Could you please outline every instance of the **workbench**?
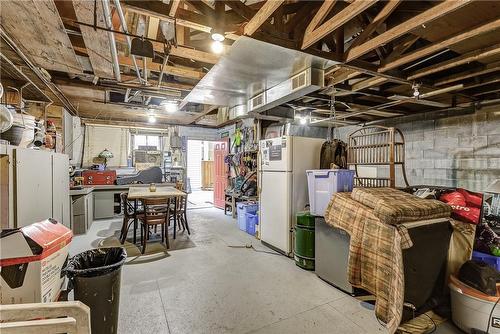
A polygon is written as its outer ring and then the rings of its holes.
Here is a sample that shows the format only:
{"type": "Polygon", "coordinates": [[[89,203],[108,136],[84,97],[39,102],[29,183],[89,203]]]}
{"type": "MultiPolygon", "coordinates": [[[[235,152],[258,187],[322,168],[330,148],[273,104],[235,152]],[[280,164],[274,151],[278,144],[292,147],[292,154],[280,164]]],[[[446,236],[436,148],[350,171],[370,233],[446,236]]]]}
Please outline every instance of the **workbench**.
{"type": "MultiPolygon", "coordinates": [[[[130,184],[126,185],[100,185],[84,186],[84,189],[70,190],[70,195],[81,196],[84,192],[86,196],[90,195],[93,200],[92,204],[93,210],[92,218],[93,220],[114,218],[113,217],[121,212],[121,205],[120,194],[123,192],[128,192],[130,187],[144,187],[144,184],[130,184]]],[[[170,186],[174,187],[176,185],[172,183],[159,183],[156,187],[170,186]]],[[[88,224],[87,228],[91,226],[88,224]]]]}

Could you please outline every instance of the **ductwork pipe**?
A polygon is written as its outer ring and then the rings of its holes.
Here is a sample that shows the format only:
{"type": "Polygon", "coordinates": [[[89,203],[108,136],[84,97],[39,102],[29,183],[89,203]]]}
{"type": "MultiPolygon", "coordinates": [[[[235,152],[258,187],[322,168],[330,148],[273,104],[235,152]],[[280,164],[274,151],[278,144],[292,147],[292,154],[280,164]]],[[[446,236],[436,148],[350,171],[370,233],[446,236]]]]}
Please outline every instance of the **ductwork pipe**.
{"type": "MultiPolygon", "coordinates": [[[[113,65],[116,80],[119,82],[121,81],[121,77],[118,59],[118,56],[114,34],[113,32],[109,31],[108,34],[113,65]]],[[[104,19],[105,19],[106,27],[111,30],[113,29],[110,10],[110,5],[108,0],[102,0],[104,19]]]]}
{"type": "MultiPolygon", "coordinates": [[[[129,34],[128,29],[126,21],[120,2],[120,0],[114,0],[115,7],[117,11],[121,24],[122,29],[125,34],[129,34]]],[[[140,83],[143,83],[143,80],[140,74],[140,72],[135,55],[132,55],[133,64],[136,72],[137,77],[140,83]]],[[[130,51],[131,47],[131,40],[130,36],[126,35],[125,36],[130,51]]]]}

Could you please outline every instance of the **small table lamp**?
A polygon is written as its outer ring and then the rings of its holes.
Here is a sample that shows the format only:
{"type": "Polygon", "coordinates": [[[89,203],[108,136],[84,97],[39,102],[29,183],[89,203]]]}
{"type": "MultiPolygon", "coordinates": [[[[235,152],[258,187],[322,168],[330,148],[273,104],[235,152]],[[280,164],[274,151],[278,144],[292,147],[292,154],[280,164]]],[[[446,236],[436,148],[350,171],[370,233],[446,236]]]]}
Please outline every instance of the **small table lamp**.
{"type": "Polygon", "coordinates": [[[110,159],[114,157],[113,153],[106,149],[103,150],[103,151],[99,153],[98,157],[104,159],[104,166],[106,169],[107,165],[108,159],[110,159]]]}

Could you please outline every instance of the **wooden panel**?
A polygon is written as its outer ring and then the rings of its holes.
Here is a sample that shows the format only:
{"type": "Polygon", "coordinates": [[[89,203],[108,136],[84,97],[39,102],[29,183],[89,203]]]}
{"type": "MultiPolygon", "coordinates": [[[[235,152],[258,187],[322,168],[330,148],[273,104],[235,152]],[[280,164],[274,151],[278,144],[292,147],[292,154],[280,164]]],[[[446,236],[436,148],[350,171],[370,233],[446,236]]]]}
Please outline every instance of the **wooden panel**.
{"type": "Polygon", "coordinates": [[[68,36],[65,31],[63,24],[53,0],[16,0],[14,1],[2,1],[0,15],[2,27],[30,59],[37,65],[46,69],[81,74],[82,72],[82,67],[77,59],[68,36]]]}
{"type": "Polygon", "coordinates": [[[214,184],[214,161],[209,160],[211,161],[202,161],[202,188],[212,188],[214,184]]]}
{"type": "MultiPolygon", "coordinates": [[[[111,56],[109,40],[107,34],[103,31],[80,25],[80,27],[90,61],[95,75],[99,77],[110,78],[114,78],[113,66],[111,60],[111,56]]],[[[78,21],[86,23],[93,24],[94,16],[94,2],[86,0],[73,0],[73,5],[78,21]]],[[[104,28],[105,24],[103,14],[102,2],[99,0],[97,7],[97,25],[104,28]]]]}

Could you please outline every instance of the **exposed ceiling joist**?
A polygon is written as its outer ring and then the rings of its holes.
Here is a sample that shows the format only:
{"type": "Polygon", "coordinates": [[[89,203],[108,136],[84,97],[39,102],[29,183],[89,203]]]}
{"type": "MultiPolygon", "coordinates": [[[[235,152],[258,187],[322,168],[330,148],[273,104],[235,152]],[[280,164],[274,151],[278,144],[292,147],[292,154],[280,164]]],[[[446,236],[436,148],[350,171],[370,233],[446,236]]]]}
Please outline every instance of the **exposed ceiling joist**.
{"type": "Polygon", "coordinates": [[[303,41],[301,48],[302,50],[306,49],[349,21],[377,2],[377,0],[353,0],[353,2],[318,27],[314,28],[314,30],[310,33],[305,35],[303,41]]]}
{"type": "Polygon", "coordinates": [[[364,28],[360,35],[354,40],[350,47],[353,48],[365,42],[385,21],[396,8],[400,4],[401,0],[389,0],[381,11],[377,14],[373,20],[368,26],[364,28]]]}
{"type": "Polygon", "coordinates": [[[433,65],[417,71],[408,77],[408,80],[413,80],[419,78],[448,69],[482,59],[491,56],[500,54],[500,44],[496,44],[489,47],[472,51],[455,58],[439,63],[433,65]]]}
{"type": "Polygon", "coordinates": [[[354,92],[358,91],[375,86],[380,85],[384,83],[390,81],[386,78],[382,77],[371,77],[373,78],[366,79],[358,82],[352,85],[351,90],[354,92]]]}
{"type": "Polygon", "coordinates": [[[177,10],[181,1],[179,0],[172,0],[170,3],[169,16],[174,17],[175,17],[177,10]]]}
{"type": "Polygon", "coordinates": [[[495,30],[500,28],[500,17],[494,20],[485,24],[482,24],[471,29],[467,29],[459,33],[441,40],[430,45],[426,46],[402,56],[399,58],[384,64],[379,68],[380,73],[392,69],[400,66],[444,49],[452,45],[481,34],[495,30]]]}
{"type": "Polygon", "coordinates": [[[265,3],[245,26],[244,29],[244,34],[250,36],[261,27],[262,24],[267,21],[278,8],[285,0],[267,0],[265,3]]]}
{"type": "MultiPolygon", "coordinates": [[[[164,72],[172,75],[182,77],[194,79],[199,80],[204,77],[204,73],[199,71],[193,70],[188,68],[171,66],[172,65],[165,65],[164,68],[164,72]]],[[[150,59],[147,59],[146,64],[148,70],[156,72],[161,72],[162,68],[162,64],[152,62],[150,59]]],[[[130,57],[119,56],[119,64],[123,66],[133,67],[133,61],[130,57]]]]}
{"type": "Polygon", "coordinates": [[[490,73],[500,71],[500,61],[496,61],[498,62],[491,63],[483,66],[479,69],[474,69],[462,72],[448,76],[438,80],[434,84],[436,87],[461,80],[477,77],[481,75],[490,73]]]}
{"type": "Polygon", "coordinates": [[[378,47],[387,43],[427,23],[462,7],[471,2],[473,0],[446,0],[425,11],[411,18],[379,35],[360,45],[351,49],[347,54],[346,59],[347,62],[351,61],[362,56],[378,47]]]}
{"type": "MultiPolygon", "coordinates": [[[[218,62],[219,56],[215,54],[202,51],[178,45],[177,47],[172,45],[170,51],[170,55],[178,57],[190,59],[201,62],[211,64],[215,64],[218,62]]],[[[160,53],[164,53],[164,44],[159,42],[152,41],[153,47],[155,51],[160,53]]],[[[118,34],[116,34],[116,40],[125,43],[126,41],[126,36],[118,34]]]]}

